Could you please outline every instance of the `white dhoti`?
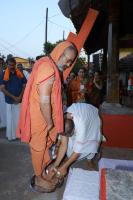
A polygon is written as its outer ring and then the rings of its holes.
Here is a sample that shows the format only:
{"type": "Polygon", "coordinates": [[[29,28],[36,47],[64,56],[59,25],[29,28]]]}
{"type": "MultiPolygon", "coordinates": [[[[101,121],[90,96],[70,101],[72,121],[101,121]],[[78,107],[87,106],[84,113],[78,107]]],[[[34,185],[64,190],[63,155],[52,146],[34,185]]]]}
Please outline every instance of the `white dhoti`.
{"type": "MultiPolygon", "coordinates": [[[[99,142],[94,143],[88,142],[88,148],[85,148],[87,149],[83,152],[79,154],[81,154],[79,158],[77,159],[80,160],[85,158],[89,160],[90,160],[94,157],[97,152],[99,146],[99,142]]],[[[67,157],[70,157],[74,151],[73,147],[74,145],[75,144],[71,141],[70,137],[69,139],[67,153],[67,157]]]]}
{"type": "Polygon", "coordinates": [[[6,108],[5,97],[3,93],[3,92],[0,91],[0,128],[6,127],[6,108]]]}
{"type": "Polygon", "coordinates": [[[16,139],[16,131],[18,123],[20,108],[20,104],[7,104],[6,102],[6,108],[7,114],[6,118],[7,116],[7,123],[6,136],[8,140],[12,140],[16,139]]]}
{"type": "Polygon", "coordinates": [[[73,104],[66,111],[72,114],[75,127],[75,131],[73,136],[69,138],[67,153],[67,156],[70,157],[73,152],[78,153],[80,153],[80,155],[79,159],[82,159],[86,157],[88,159],[92,159],[95,155],[97,153],[100,141],[101,135],[100,125],[101,125],[100,119],[98,113],[98,109],[93,106],[87,104],[86,104],[81,103],[73,104]]]}

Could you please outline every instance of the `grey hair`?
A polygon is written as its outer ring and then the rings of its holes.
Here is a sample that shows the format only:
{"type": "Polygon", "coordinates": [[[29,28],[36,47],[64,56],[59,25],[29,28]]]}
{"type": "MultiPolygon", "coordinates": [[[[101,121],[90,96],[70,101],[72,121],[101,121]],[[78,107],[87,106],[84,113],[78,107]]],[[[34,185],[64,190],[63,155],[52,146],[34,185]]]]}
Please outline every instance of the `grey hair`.
{"type": "Polygon", "coordinates": [[[78,51],[76,46],[72,43],[71,45],[66,48],[64,52],[68,51],[66,50],[71,50],[75,52],[76,56],[78,55],[78,51]]]}

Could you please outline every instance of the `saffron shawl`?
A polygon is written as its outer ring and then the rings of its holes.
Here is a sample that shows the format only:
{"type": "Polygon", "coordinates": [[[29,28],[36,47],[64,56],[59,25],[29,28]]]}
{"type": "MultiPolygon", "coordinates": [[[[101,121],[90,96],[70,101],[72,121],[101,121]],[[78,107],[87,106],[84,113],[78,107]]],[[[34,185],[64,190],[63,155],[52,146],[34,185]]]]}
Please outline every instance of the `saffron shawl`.
{"type": "Polygon", "coordinates": [[[29,104],[30,94],[32,87],[33,82],[39,67],[41,64],[46,62],[54,68],[55,74],[55,83],[54,100],[56,104],[56,117],[55,126],[58,133],[62,133],[64,131],[63,128],[64,127],[63,122],[63,114],[62,105],[61,88],[61,84],[59,72],[57,67],[56,64],[66,48],[71,45],[71,43],[67,41],[66,41],[57,45],[54,49],[50,55],[52,59],[51,59],[48,57],[44,57],[38,60],[35,64],[28,80],[23,97],[20,113],[18,125],[17,132],[16,131],[18,137],[21,138],[21,141],[26,142],[30,142],[31,136],[31,130],[30,111],[30,106],[29,104]]]}
{"type": "MultiPolygon", "coordinates": [[[[5,71],[4,78],[3,79],[4,81],[8,81],[10,77],[10,69],[7,67],[5,71]]],[[[18,78],[22,79],[24,76],[22,72],[17,68],[15,68],[15,71],[18,78]]]]}

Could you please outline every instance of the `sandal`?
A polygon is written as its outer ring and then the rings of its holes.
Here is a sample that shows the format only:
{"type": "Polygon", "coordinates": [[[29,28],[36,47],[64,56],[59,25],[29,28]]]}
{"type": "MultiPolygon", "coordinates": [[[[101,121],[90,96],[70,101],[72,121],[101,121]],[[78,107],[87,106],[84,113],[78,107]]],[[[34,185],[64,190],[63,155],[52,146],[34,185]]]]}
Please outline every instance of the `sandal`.
{"type": "Polygon", "coordinates": [[[51,189],[48,189],[35,184],[35,180],[36,176],[35,175],[31,178],[30,183],[30,189],[31,187],[32,191],[42,193],[50,193],[55,191],[55,188],[51,189]]]}

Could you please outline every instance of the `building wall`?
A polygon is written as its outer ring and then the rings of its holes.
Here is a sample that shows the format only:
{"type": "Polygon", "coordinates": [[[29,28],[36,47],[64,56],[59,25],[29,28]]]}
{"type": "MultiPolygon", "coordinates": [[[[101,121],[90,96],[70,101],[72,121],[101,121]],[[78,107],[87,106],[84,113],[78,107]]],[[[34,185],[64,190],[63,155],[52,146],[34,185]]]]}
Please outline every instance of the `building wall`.
{"type": "Polygon", "coordinates": [[[25,67],[23,68],[29,68],[30,67],[28,59],[21,58],[19,57],[15,57],[16,62],[17,64],[20,63],[25,67]]]}

